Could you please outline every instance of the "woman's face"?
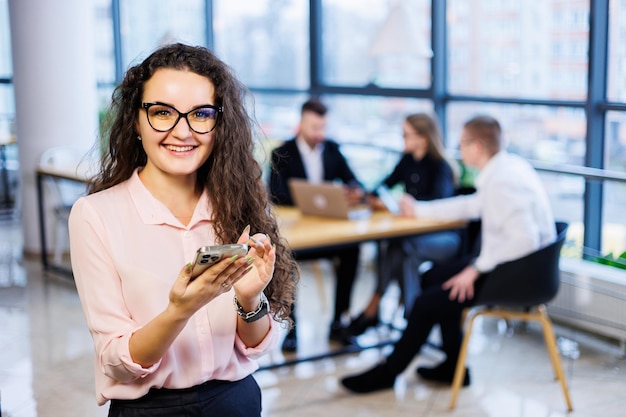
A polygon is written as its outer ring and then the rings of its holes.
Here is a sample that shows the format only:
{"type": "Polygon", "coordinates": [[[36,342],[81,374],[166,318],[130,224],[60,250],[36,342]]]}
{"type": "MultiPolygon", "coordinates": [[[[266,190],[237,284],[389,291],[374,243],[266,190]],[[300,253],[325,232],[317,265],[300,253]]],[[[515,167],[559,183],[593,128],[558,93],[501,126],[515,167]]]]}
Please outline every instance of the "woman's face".
{"type": "Polygon", "coordinates": [[[423,158],[426,154],[428,150],[428,142],[427,138],[420,134],[413,128],[411,124],[406,121],[403,124],[403,135],[405,146],[404,152],[412,154],[414,158],[419,160],[423,158]]]}
{"type": "MultiPolygon", "coordinates": [[[[146,175],[191,176],[195,177],[197,169],[207,160],[213,150],[213,132],[205,133],[197,133],[191,129],[186,119],[181,117],[171,130],[164,132],[157,131],[151,127],[147,117],[147,109],[141,108],[139,112],[137,132],[141,138],[143,147],[147,155],[147,163],[141,174],[146,175]]],[[[182,113],[186,113],[200,106],[207,105],[215,105],[214,99],[215,93],[214,87],[211,81],[205,77],[189,71],[165,68],[157,70],[145,84],[142,102],[147,103],[157,102],[166,104],[182,113]]]]}

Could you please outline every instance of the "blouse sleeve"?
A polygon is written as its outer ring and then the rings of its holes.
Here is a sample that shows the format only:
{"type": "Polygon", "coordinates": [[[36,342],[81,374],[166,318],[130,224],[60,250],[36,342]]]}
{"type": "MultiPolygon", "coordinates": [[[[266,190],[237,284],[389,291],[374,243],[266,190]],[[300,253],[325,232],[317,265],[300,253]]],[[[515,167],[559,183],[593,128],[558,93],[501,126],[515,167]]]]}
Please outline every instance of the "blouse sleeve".
{"type": "Polygon", "coordinates": [[[69,219],[69,227],[72,268],[78,293],[91,335],[94,341],[96,359],[104,374],[120,382],[127,382],[150,375],[159,367],[160,361],[148,368],[144,368],[132,361],[129,348],[130,337],[140,326],[133,321],[124,301],[120,278],[113,264],[105,227],[96,210],[91,207],[87,199],[81,198],[74,204],[69,219]]]}

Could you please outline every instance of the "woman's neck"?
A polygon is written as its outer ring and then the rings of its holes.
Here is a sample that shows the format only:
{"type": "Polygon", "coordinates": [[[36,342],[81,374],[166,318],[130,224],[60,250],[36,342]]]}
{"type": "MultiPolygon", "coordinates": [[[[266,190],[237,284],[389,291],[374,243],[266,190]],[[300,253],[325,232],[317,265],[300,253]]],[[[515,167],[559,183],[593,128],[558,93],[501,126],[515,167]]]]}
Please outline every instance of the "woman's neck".
{"type": "Polygon", "coordinates": [[[182,224],[186,225],[190,222],[201,194],[201,190],[197,189],[195,176],[180,176],[158,175],[152,175],[143,171],[139,173],[139,177],[144,185],[154,197],[167,207],[172,213],[182,224]]]}

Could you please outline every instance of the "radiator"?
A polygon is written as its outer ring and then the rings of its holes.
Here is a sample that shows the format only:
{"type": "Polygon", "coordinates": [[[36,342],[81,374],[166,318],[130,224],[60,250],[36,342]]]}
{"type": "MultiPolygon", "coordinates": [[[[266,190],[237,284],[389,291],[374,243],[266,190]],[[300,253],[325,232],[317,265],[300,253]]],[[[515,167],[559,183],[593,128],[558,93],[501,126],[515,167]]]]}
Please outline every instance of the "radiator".
{"type": "Polygon", "coordinates": [[[559,322],[583,329],[591,333],[598,334],[619,341],[623,349],[626,344],[626,270],[622,270],[612,267],[578,259],[561,258],[560,264],[561,274],[561,284],[559,292],[553,301],[547,306],[550,317],[559,322]]]}

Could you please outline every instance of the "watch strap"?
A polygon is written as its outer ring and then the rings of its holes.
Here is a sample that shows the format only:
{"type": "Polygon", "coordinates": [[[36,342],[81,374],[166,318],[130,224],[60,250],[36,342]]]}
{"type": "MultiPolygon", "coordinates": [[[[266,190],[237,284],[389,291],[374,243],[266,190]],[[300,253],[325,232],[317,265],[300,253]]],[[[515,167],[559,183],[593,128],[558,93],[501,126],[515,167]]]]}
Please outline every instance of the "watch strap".
{"type": "Polygon", "coordinates": [[[262,291],[260,298],[259,306],[255,310],[247,312],[245,311],[239,302],[236,295],[234,296],[233,301],[237,313],[245,322],[250,323],[258,320],[268,314],[269,310],[269,302],[267,298],[262,291]]]}

